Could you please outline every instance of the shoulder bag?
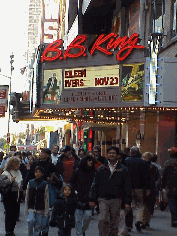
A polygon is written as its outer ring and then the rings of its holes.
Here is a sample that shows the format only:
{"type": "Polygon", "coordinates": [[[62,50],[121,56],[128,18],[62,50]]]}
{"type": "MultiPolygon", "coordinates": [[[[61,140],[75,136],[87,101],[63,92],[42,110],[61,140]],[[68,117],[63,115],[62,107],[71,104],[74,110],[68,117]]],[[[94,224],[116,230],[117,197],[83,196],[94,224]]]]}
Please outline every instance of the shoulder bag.
{"type": "MultiPolygon", "coordinates": [[[[8,193],[12,190],[13,182],[12,183],[7,185],[3,187],[4,186],[0,186],[0,192],[2,195],[6,195],[8,193]]],[[[12,177],[13,177],[11,173],[9,172],[12,177]]],[[[8,178],[9,177],[5,178],[4,180],[8,178]]]]}

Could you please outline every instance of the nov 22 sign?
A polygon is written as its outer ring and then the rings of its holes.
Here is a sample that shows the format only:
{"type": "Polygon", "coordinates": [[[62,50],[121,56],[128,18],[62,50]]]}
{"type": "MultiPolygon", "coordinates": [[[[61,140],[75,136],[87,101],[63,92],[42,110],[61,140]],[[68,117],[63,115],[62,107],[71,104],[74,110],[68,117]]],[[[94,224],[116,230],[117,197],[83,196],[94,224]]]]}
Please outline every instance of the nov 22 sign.
{"type": "MultiPolygon", "coordinates": [[[[116,55],[116,59],[119,61],[122,61],[126,59],[131,53],[133,49],[144,49],[145,47],[141,45],[137,45],[140,41],[139,35],[136,33],[133,34],[129,37],[125,36],[120,38],[117,34],[113,33],[107,34],[109,35],[102,34],[96,39],[90,51],[90,54],[92,57],[97,50],[109,56],[109,55],[113,55],[112,49],[116,50],[118,47],[119,49],[116,55]],[[107,46],[103,47],[103,44],[107,46]]],[[[60,39],[59,39],[48,45],[44,51],[41,57],[41,62],[48,61],[54,61],[58,59],[61,60],[65,60],[68,58],[75,58],[82,57],[80,56],[86,57],[88,52],[87,51],[86,47],[83,45],[87,38],[87,36],[85,35],[80,35],[75,38],[67,48],[64,53],[59,49],[62,45],[64,40],[60,39]],[[55,56],[48,56],[49,51],[50,52],[54,52],[55,56]],[[77,53],[72,51],[71,53],[71,49],[77,49],[77,53]]]]}

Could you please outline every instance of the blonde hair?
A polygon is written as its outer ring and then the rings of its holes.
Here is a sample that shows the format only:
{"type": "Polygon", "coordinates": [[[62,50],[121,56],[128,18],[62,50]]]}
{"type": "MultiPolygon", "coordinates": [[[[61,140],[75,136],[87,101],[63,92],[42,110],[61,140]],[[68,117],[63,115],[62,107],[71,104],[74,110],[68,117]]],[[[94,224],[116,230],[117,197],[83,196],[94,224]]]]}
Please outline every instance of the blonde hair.
{"type": "Polygon", "coordinates": [[[142,154],[142,157],[144,160],[151,161],[151,159],[153,155],[151,152],[146,152],[142,154]]]}
{"type": "Polygon", "coordinates": [[[5,165],[5,166],[4,170],[9,171],[13,169],[15,163],[16,164],[20,164],[20,159],[17,157],[11,157],[7,162],[5,165]]]}
{"type": "Polygon", "coordinates": [[[65,188],[69,188],[72,192],[72,186],[69,184],[64,184],[61,190],[61,193],[63,193],[65,189],[65,188]]]}

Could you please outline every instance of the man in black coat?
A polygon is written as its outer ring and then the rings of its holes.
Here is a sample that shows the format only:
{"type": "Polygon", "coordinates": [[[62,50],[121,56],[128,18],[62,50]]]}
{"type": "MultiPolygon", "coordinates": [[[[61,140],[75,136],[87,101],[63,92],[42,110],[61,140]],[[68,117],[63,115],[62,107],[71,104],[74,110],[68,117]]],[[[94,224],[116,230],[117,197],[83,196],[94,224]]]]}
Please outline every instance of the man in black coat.
{"type": "Polygon", "coordinates": [[[130,210],[131,201],[132,197],[131,192],[131,182],[130,175],[127,168],[118,161],[119,149],[115,146],[107,148],[107,159],[104,165],[102,165],[97,169],[93,183],[90,192],[90,204],[89,202],[90,207],[94,207],[97,199],[99,203],[100,214],[99,221],[99,236],[107,236],[109,235],[114,236],[118,236],[118,228],[120,212],[122,202],[124,199],[125,205],[125,209],[130,210]]]}
{"type": "Polygon", "coordinates": [[[164,190],[167,194],[168,199],[168,203],[171,215],[171,226],[177,228],[177,183],[176,185],[177,177],[177,148],[175,147],[173,147],[169,149],[168,150],[170,154],[170,158],[169,160],[165,162],[165,167],[162,178],[162,184],[163,192],[164,190]]]}
{"type": "MultiPolygon", "coordinates": [[[[135,211],[136,217],[136,221],[135,225],[138,232],[142,231],[141,230],[141,225],[143,221],[143,216],[144,206],[143,201],[144,203],[144,194],[148,196],[150,194],[151,182],[149,174],[149,169],[148,165],[145,161],[141,159],[141,155],[138,147],[134,146],[130,149],[130,154],[131,156],[126,158],[124,163],[125,165],[128,169],[130,173],[131,179],[132,191],[132,195],[133,199],[135,202],[135,207],[136,207],[135,211]]],[[[133,223],[133,213],[131,212],[132,213],[129,212],[127,216],[130,220],[130,224],[134,224],[133,223]]],[[[132,228],[132,225],[131,226],[130,228],[132,228]]],[[[131,231],[131,229],[128,230],[131,231]]]]}
{"type": "Polygon", "coordinates": [[[96,159],[103,164],[104,164],[104,163],[106,159],[104,156],[101,156],[101,147],[98,145],[97,145],[93,147],[93,152],[95,156],[96,159]]]}
{"type": "MultiPolygon", "coordinates": [[[[49,186],[49,206],[50,208],[53,206],[55,198],[56,191],[54,190],[60,190],[63,184],[62,178],[58,171],[57,170],[55,165],[50,161],[51,157],[51,150],[47,148],[43,148],[40,153],[40,156],[38,161],[33,163],[30,168],[29,174],[28,175],[24,182],[23,189],[24,190],[26,190],[29,180],[34,179],[35,177],[35,170],[37,166],[39,166],[43,168],[44,170],[43,180],[47,181],[49,186]]],[[[45,227],[43,227],[43,230],[42,235],[44,236],[48,236],[49,224],[49,218],[45,218],[48,220],[45,223],[45,227]]]]}

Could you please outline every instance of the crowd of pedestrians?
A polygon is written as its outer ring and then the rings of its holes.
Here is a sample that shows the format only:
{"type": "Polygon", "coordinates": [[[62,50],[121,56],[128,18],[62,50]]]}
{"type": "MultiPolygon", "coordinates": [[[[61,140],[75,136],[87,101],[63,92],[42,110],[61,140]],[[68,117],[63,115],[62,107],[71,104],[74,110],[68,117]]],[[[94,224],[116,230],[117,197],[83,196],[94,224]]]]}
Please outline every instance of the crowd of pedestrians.
{"type": "Polygon", "coordinates": [[[20,220],[20,203],[25,201],[25,214],[28,214],[27,227],[29,236],[47,236],[49,231],[49,226],[58,228],[58,236],[71,236],[71,228],[75,228],[77,236],[86,235],[87,229],[95,210],[99,216],[99,220],[98,227],[100,236],[128,236],[133,227],[133,212],[135,207],[135,225],[138,232],[148,229],[160,191],[167,194],[169,207],[172,216],[171,227],[177,227],[177,189],[176,185],[177,173],[177,148],[172,148],[168,150],[170,155],[170,160],[165,163],[164,172],[161,166],[157,162],[157,155],[147,152],[141,154],[139,148],[134,145],[131,149],[127,148],[123,151],[114,146],[108,147],[106,157],[101,156],[101,146],[93,146],[93,150],[86,153],[82,147],[78,151],[78,155],[73,147],[67,145],[59,149],[59,145],[54,145],[51,150],[48,148],[42,148],[38,157],[34,156],[29,152],[19,152],[10,153],[3,158],[3,153],[0,154],[2,160],[0,170],[0,186],[1,198],[4,205],[5,223],[5,227],[6,235],[13,236],[16,222],[20,220]]]}

